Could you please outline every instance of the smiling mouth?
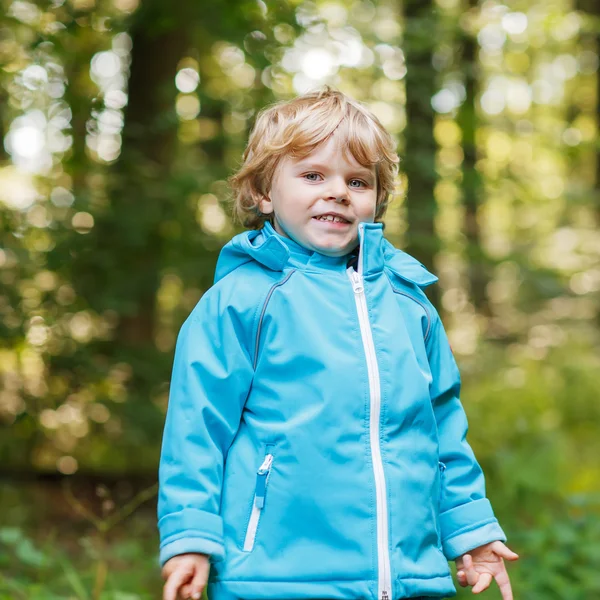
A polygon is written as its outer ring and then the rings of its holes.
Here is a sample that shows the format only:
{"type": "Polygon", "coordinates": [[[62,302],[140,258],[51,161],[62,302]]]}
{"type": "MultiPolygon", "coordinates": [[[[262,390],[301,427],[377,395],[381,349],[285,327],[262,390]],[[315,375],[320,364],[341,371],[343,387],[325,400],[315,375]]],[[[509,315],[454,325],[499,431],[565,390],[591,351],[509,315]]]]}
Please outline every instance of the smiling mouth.
{"type": "Polygon", "coordinates": [[[328,222],[346,224],[350,224],[350,221],[339,215],[335,214],[326,214],[317,216],[313,217],[313,219],[323,222],[328,222]]]}

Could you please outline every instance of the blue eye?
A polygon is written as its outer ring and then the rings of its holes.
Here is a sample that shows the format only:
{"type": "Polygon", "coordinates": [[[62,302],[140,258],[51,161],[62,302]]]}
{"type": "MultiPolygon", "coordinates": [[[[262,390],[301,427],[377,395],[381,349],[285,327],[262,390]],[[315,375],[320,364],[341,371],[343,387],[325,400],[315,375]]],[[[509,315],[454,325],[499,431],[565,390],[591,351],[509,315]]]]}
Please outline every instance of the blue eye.
{"type": "Polygon", "coordinates": [[[316,178],[320,177],[318,173],[310,172],[312,173],[306,173],[304,176],[307,180],[312,181],[317,181],[318,179],[316,178]]]}
{"type": "Polygon", "coordinates": [[[356,186],[351,185],[350,187],[359,187],[367,185],[362,181],[357,179],[354,179],[350,181],[350,185],[351,184],[354,182],[358,183],[360,185],[356,186]]]}

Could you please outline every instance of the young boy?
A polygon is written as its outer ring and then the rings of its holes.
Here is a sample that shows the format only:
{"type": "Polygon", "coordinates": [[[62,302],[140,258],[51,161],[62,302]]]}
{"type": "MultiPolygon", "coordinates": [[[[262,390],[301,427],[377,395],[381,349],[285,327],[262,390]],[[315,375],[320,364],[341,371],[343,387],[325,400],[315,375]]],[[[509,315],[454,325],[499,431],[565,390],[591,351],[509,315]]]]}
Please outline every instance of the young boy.
{"type": "Polygon", "coordinates": [[[466,440],[467,422],[459,399],[460,377],[438,314],[421,289],[437,280],[419,262],[384,240],[381,221],[399,162],[390,136],[370,112],[341,93],[327,89],[270,107],[259,115],[238,173],[232,178],[237,214],[250,230],[233,238],[220,253],[213,287],[207,291],[182,327],[178,339],[160,464],[159,523],[165,599],[198,598],[207,584],[210,600],[365,599],[440,598],[456,594],[447,560],[457,560],[459,583],[479,593],[495,578],[505,600],[513,599],[503,559],[516,560],[485,496],[483,475],[466,440]]]}

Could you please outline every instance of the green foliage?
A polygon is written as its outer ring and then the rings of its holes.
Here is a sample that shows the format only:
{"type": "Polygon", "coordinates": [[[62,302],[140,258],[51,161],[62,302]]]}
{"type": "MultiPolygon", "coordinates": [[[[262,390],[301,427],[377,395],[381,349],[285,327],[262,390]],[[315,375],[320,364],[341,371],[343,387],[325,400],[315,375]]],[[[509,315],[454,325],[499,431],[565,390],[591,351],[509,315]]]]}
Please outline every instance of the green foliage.
{"type": "Polygon", "coordinates": [[[151,600],[158,597],[161,586],[158,564],[158,545],[154,509],[139,507],[156,494],[155,486],[142,491],[121,506],[114,506],[110,493],[102,486],[97,487],[97,494],[106,501],[102,505],[110,508],[100,517],[74,495],[68,486],[63,489],[62,500],[70,510],[61,513],[55,506],[53,517],[40,520],[33,507],[39,492],[34,488],[6,486],[1,499],[14,525],[0,528],[0,598],[44,600],[53,598],[87,600],[151,600]],[[9,500],[19,500],[19,509],[13,504],[7,504],[9,500]]]}
{"type": "Polygon", "coordinates": [[[100,600],[152,600],[158,597],[157,591],[162,585],[159,575],[154,539],[145,540],[139,526],[129,526],[121,534],[135,536],[135,540],[116,539],[104,550],[99,550],[97,538],[87,536],[67,540],[55,530],[44,540],[35,543],[21,528],[5,528],[0,530],[0,600],[51,600],[55,599],[100,600]],[[106,553],[107,557],[102,557],[102,553],[106,553]]]}
{"type": "MultiPolygon", "coordinates": [[[[598,597],[600,593],[600,578],[597,567],[600,556],[600,546],[598,542],[600,531],[600,519],[597,512],[581,512],[575,507],[564,507],[564,512],[550,513],[541,505],[536,517],[527,523],[522,523],[512,531],[508,529],[510,544],[520,555],[519,561],[508,565],[509,572],[515,597],[530,600],[587,600],[598,597]]],[[[491,599],[501,599],[497,588],[487,593],[485,597],[491,599]]],[[[458,598],[472,597],[471,591],[460,589],[458,598]]]]}
{"type": "MultiPolygon", "coordinates": [[[[94,534],[85,534],[76,539],[67,539],[64,534],[49,536],[46,541],[35,542],[20,528],[4,528],[0,530],[0,599],[21,600],[43,600],[55,598],[85,600],[154,600],[159,598],[162,585],[155,551],[157,540],[147,534],[154,531],[154,515],[146,514],[124,524],[118,534],[101,552],[94,534]],[[102,552],[107,556],[104,588],[98,593],[95,589],[102,552]]],[[[507,530],[511,546],[520,554],[520,561],[508,565],[515,597],[531,600],[590,600],[600,594],[600,579],[598,575],[600,520],[590,512],[579,512],[582,507],[571,507],[570,511],[552,514],[540,507],[536,518],[507,530]]],[[[492,600],[500,600],[500,595],[494,582],[483,597],[492,600]]],[[[470,590],[459,588],[458,599],[472,597],[470,590]]]]}

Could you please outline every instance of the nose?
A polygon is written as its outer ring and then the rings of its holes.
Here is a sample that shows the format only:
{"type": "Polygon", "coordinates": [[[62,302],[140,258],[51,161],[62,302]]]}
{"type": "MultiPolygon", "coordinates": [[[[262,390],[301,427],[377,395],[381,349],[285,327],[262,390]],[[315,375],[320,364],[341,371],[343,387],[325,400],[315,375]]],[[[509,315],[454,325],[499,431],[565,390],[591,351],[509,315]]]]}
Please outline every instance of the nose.
{"type": "Polygon", "coordinates": [[[335,201],[336,203],[345,204],[349,204],[349,197],[347,188],[344,180],[342,177],[331,180],[330,185],[327,191],[326,199],[335,201]]]}

